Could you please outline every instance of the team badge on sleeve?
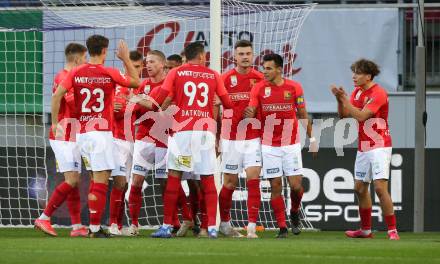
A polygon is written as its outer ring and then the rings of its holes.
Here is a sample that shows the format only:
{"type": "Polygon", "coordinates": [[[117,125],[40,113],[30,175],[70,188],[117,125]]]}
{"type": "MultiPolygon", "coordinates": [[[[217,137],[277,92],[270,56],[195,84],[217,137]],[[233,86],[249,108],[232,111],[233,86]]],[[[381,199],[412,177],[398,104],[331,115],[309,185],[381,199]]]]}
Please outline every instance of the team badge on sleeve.
{"type": "Polygon", "coordinates": [[[298,98],[297,96],[296,103],[298,105],[303,105],[304,103],[304,97],[303,96],[299,96],[298,98]]]}
{"type": "Polygon", "coordinates": [[[237,85],[238,81],[237,80],[237,76],[236,75],[232,75],[230,79],[231,83],[231,87],[235,87],[237,85]]]}

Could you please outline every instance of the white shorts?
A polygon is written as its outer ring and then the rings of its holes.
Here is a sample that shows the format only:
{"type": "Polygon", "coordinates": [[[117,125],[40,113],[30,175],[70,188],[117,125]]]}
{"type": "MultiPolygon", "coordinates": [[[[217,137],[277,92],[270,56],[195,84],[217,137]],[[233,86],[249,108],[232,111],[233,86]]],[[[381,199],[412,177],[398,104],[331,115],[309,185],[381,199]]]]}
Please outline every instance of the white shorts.
{"type": "Polygon", "coordinates": [[[357,154],[355,164],[355,180],[364,181],[362,182],[370,183],[372,180],[383,179],[389,180],[390,168],[390,164],[392,153],[392,147],[386,147],[384,148],[378,148],[364,152],[357,151],[357,154]]]}
{"type": "Polygon", "coordinates": [[[192,172],[201,175],[210,175],[215,173],[216,169],[215,136],[213,133],[206,131],[184,131],[175,133],[172,137],[169,137],[168,144],[168,164],[167,162],[168,169],[185,172],[192,172]]]}
{"type": "Polygon", "coordinates": [[[286,146],[276,147],[266,145],[262,145],[263,170],[263,174],[264,178],[274,178],[284,176],[295,176],[303,174],[303,167],[302,163],[301,146],[299,142],[295,144],[286,146]]]}
{"type": "Polygon", "coordinates": [[[82,157],[87,170],[96,171],[112,170],[115,168],[113,152],[114,152],[114,147],[113,136],[111,131],[93,131],[84,133],[77,134],[77,140],[80,151],[82,157]]]}
{"type": "Polygon", "coordinates": [[[55,155],[56,161],[56,165],[57,171],[62,173],[67,172],[74,171],[81,172],[81,157],[78,146],[76,142],[57,140],[49,140],[50,145],[55,155]]]}
{"type": "Polygon", "coordinates": [[[124,176],[129,180],[131,174],[131,170],[133,155],[133,143],[131,142],[115,138],[114,139],[114,152],[115,168],[116,169],[112,170],[111,176],[124,176]]]}
{"type": "Polygon", "coordinates": [[[155,166],[155,151],[156,147],[154,143],[141,141],[142,140],[136,140],[134,144],[133,159],[132,173],[140,175],[145,177],[149,171],[154,170],[155,166]]]}
{"type": "Polygon", "coordinates": [[[221,139],[222,161],[221,169],[223,173],[237,174],[242,172],[244,168],[245,169],[256,166],[261,167],[262,164],[261,159],[261,143],[259,138],[248,140],[233,140],[221,139]]]}
{"type": "Polygon", "coordinates": [[[155,178],[166,179],[167,177],[167,168],[166,164],[167,156],[167,148],[157,147],[155,149],[155,178]]]}

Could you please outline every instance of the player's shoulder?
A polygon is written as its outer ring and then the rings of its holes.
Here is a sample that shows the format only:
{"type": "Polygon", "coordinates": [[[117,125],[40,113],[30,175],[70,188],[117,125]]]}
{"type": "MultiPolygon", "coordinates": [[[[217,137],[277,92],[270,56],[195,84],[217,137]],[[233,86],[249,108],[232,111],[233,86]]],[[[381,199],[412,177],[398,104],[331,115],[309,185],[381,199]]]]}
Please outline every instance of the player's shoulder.
{"type": "Polygon", "coordinates": [[[296,89],[301,89],[302,91],[302,86],[300,82],[290,79],[284,79],[285,83],[285,87],[286,86],[296,89]]]}
{"type": "Polygon", "coordinates": [[[56,83],[60,83],[67,75],[68,77],[69,71],[65,69],[64,69],[60,70],[55,76],[54,81],[56,83]]]}
{"type": "Polygon", "coordinates": [[[233,69],[231,69],[221,74],[221,76],[223,79],[224,80],[228,78],[232,75],[236,74],[236,71],[234,67],[233,69]]]}
{"type": "Polygon", "coordinates": [[[263,78],[263,80],[255,84],[252,89],[257,90],[259,90],[263,88],[264,87],[272,86],[269,84],[271,83],[269,83],[265,80],[263,78]]]}
{"type": "Polygon", "coordinates": [[[378,84],[376,82],[372,88],[372,93],[379,94],[377,95],[387,96],[388,94],[387,90],[378,84]]]}
{"type": "Polygon", "coordinates": [[[249,74],[251,77],[252,78],[262,79],[264,78],[264,74],[254,68],[252,68],[249,74]]]}

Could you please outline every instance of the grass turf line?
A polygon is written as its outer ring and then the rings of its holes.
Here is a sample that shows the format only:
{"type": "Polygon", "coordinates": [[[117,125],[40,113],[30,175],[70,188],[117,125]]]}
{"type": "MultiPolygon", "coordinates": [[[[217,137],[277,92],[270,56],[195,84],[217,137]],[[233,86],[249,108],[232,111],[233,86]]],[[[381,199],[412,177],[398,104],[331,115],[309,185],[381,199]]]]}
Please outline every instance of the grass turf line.
{"type": "Polygon", "coordinates": [[[112,263],[124,264],[137,263],[181,264],[186,263],[220,263],[224,264],[239,263],[259,263],[276,264],[289,263],[293,264],[302,263],[348,263],[352,264],[365,263],[371,264],[384,263],[416,263],[421,264],[440,263],[440,233],[425,233],[421,234],[401,233],[401,241],[387,241],[385,232],[375,233],[375,239],[349,239],[345,237],[343,232],[304,232],[298,236],[289,235],[289,239],[281,240],[275,239],[276,232],[268,231],[259,234],[260,238],[256,240],[221,238],[216,240],[200,239],[195,238],[190,235],[185,238],[163,239],[148,238],[152,231],[142,231],[141,236],[132,238],[90,239],[86,238],[72,238],[68,237],[70,230],[66,229],[58,229],[59,237],[55,238],[49,237],[38,231],[31,229],[0,228],[0,253],[1,263],[54,263],[60,264],[75,263],[103,263],[107,264],[112,263]]]}

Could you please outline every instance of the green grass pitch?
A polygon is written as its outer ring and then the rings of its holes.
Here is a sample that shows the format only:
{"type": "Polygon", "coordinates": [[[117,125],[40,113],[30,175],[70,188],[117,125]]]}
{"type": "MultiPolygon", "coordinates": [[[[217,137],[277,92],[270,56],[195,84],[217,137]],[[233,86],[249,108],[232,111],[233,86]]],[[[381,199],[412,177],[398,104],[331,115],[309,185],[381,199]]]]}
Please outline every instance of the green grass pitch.
{"type": "Polygon", "coordinates": [[[157,239],[148,238],[151,231],[142,231],[141,236],[133,238],[92,239],[84,238],[68,238],[69,229],[58,229],[59,237],[55,238],[49,237],[38,231],[31,229],[0,228],[0,263],[54,263],[58,264],[77,263],[107,264],[112,263],[124,264],[137,263],[181,264],[186,263],[217,263],[221,264],[244,263],[290,264],[305,263],[349,263],[353,264],[364,263],[372,264],[385,263],[415,263],[419,264],[440,263],[440,233],[425,233],[421,234],[401,233],[401,241],[388,241],[384,232],[375,233],[375,239],[345,239],[343,232],[304,232],[298,236],[289,235],[288,239],[281,240],[273,238],[277,234],[273,231],[267,231],[259,233],[260,239],[254,240],[221,238],[214,240],[193,238],[191,234],[187,238],[157,239]]]}

